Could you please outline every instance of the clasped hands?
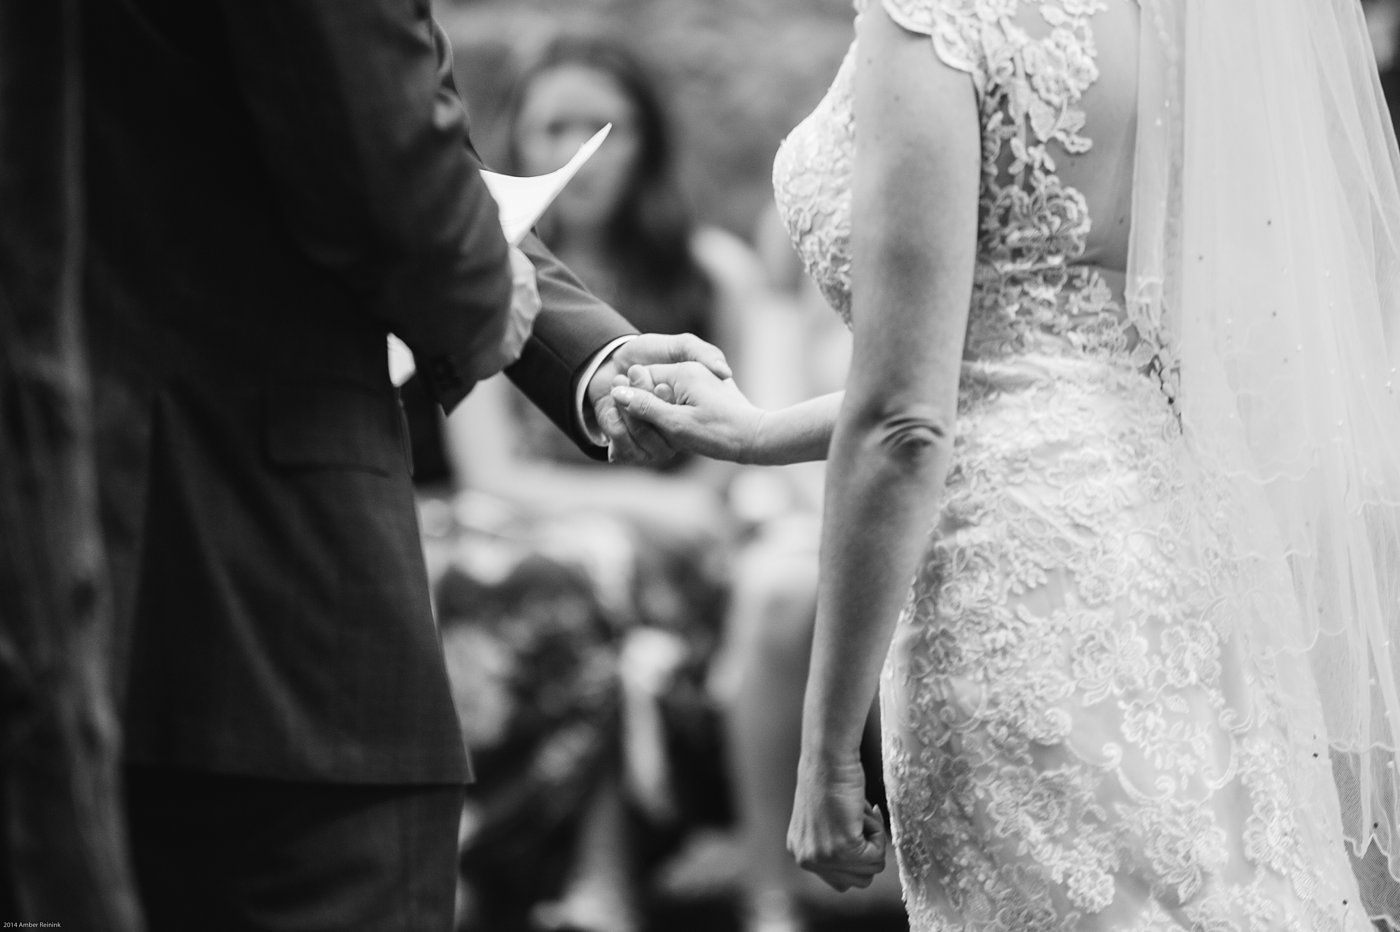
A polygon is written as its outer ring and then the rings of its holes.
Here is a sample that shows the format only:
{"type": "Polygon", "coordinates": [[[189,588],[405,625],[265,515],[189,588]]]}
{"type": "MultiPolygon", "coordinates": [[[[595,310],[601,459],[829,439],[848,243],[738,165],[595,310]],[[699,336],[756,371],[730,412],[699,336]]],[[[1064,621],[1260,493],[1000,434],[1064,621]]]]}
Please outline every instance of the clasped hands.
{"type": "Polygon", "coordinates": [[[599,423],[610,439],[610,460],[630,463],[663,461],[681,450],[715,459],[741,463],[760,462],[758,441],[766,412],[752,405],[737,387],[728,364],[718,350],[689,335],[667,338],[675,342],[663,349],[644,342],[656,335],[643,335],[620,348],[590,383],[590,395],[599,423]]]}
{"type": "Polygon", "coordinates": [[[592,376],[586,394],[599,427],[609,440],[609,459],[614,462],[638,465],[663,463],[682,450],[718,459],[750,463],[764,412],[750,404],[734,384],[730,365],[718,349],[692,335],[643,334],[618,347],[592,376]]]}

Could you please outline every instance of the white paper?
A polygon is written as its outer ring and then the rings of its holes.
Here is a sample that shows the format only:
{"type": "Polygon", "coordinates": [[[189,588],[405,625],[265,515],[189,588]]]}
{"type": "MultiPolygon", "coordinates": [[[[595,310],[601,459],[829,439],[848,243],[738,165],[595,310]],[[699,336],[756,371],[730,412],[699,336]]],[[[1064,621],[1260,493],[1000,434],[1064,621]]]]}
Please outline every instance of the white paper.
{"type": "Polygon", "coordinates": [[[518,177],[482,170],[480,174],[498,205],[503,233],[510,245],[518,245],[561,191],[602,144],[611,129],[611,124],[607,124],[581,146],[574,156],[561,168],[543,175],[527,177],[518,177]]]}
{"type": "Polygon", "coordinates": [[[388,337],[388,366],[392,383],[397,387],[401,386],[406,383],[416,370],[416,363],[412,352],[402,340],[391,333],[388,337]]]}
{"type": "MultiPolygon", "coordinates": [[[[510,246],[517,246],[534,226],[556,197],[605,140],[612,126],[607,124],[581,146],[572,158],[561,168],[543,175],[524,177],[506,175],[482,169],[480,173],[498,207],[503,234],[510,246]]],[[[411,350],[392,333],[388,338],[389,372],[394,385],[401,386],[413,375],[416,366],[411,350]]]]}

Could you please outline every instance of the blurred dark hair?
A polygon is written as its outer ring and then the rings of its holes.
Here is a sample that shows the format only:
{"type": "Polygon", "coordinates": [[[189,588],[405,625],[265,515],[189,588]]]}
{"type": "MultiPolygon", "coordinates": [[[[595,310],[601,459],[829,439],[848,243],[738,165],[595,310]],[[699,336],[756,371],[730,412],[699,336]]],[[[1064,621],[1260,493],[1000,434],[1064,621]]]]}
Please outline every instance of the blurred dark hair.
{"type": "MultiPolygon", "coordinates": [[[[709,340],[713,338],[711,322],[715,286],[695,259],[690,240],[695,226],[681,189],[673,133],[654,76],[631,49],[621,41],[601,34],[558,35],[520,73],[506,114],[508,167],[514,172],[522,169],[517,130],[523,103],[536,78],[556,68],[574,64],[607,76],[630,102],[636,114],[639,149],[634,171],[606,228],[606,248],[618,277],[620,308],[641,330],[689,331],[709,340]]],[[[547,245],[555,245],[547,223],[539,229],[547,245]]]]}

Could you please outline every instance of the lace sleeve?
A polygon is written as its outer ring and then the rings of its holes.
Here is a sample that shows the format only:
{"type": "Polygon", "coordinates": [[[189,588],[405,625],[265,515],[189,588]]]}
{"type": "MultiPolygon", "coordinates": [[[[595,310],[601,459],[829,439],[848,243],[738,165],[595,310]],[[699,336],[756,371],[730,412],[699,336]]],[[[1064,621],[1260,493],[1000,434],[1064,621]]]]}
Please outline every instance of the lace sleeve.
{"type": "MultiPolygon", "coordinates": [[[[984,72],[978,36],[977,0],[882,0],[884,7],[894,22],[912,32],[930,36],[939,59],[949,66],[978,76],[978,87],[982,86],[981,76],[984,72]]],[[[858,8],[865,8],[869,0],[858,0],[858,8]]]]}

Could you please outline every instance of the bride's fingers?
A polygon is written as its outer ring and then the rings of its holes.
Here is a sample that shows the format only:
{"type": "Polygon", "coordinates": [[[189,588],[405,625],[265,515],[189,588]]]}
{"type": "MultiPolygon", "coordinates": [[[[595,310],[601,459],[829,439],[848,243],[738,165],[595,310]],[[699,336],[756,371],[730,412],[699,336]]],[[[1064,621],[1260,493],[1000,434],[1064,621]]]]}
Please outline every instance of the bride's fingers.
{"type": "Polygon", "coordinates": [[[654,383],[646,367],[639,365],[633,365],[626,374],[619,374],[613,378],[612,387],[631,387],[654,394],[660,399],[669,403],[675,403],[675,392],[670,384],[664,382],[654,383]]]}
{"type": "Polygon", "coordinates": [[[872,875],[883,870],[886,861],[884,835],[882,830],[877,836],[867,836],[840,844],[836,848],[810,852],[794,852],[795,861],[806,870],[827,870],[872,875]]]}
{"type": "Polygon", "coordinates": [[[885,862],[883,851],[875,852],[867,845],[861,845],[859,849],[819,856],[798,857],[797,862],[800,867],[809,872],[816,874],[829,884],[839,889],[846,887],[865,887],[872,881],[873,877],[884,870],[885,862]]]}
{"type": "Polygon", "coordinates": [[[655,383],[646,366],[640,365],[632,365],[626,373],[631,387],[647,392],[655,392],[655,383]]]}
{"type": "Polygon", "coordinates": [[[677,420],[674,406],[650,392],[627,387],[614,387],[611,391],[612,400],[628,415],[653,425],[664,431],[675,429],[677,420]]]}
{"type": "Polygon", "coordinates": [[[837,871],[815,870],[811,871],[825,884],[838,892],[845,892],[853,888],[863,889],[869,887],[874,877],[861,875],[855,875],[837,871]]]}
{"type": "Polygon", "coordinates": [[[883,816],[879,807],[867,802],[863,818],[863,834],[866,840],[871,846],[879,851],[881,857],[883,858],[888,839],[885,829],[883,816]]]}

